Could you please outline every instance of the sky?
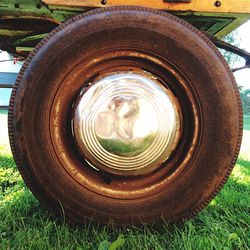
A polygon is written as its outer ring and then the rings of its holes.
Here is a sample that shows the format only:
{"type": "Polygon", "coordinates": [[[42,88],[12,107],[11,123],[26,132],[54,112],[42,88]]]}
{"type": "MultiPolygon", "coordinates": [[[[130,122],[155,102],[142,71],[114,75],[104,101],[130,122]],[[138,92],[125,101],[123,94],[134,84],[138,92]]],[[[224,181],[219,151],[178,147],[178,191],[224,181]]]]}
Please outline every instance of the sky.
{"type": "MultiPolygon", "coordinates": [[[[240,48],[244,49],[250,52],[250,21],[247,22],[237,29],[237,44],[238,42],[240,48]]],[[[7,62],[1,62],[3,60],[8,60],[9,56],[6,52],[0,51],[0,68],[0,72],[17,72],[19,71],[21,66],[20,63],[14,64],[13,65],[13,61],[7,62]]],[[[234,73],[234,75],[238,84],[238,85],[250,88],[250,68],[242,70],[241,70],[234,73]]],[[[235,65],[235,67],[242,66],[242,62],[240,63],[235,65]]]]}
{"type": "MultiPolygon", "coordinates": [[[[237,31],[239,38],[239,47],[246,50],[246,51],[250,52],[250,21],[247,22],[237,29],[237,31]]],[[[234,73],[234,75],[238,84],[238,85],[243,86],[250,88],[250,68],[242,70],[234,73]]]]}
{"type": "Polygon", "coordinates": [[[8,60],[10,59],[9,54],[7,52],[3,51],[0,50],[0,68],[0,72],[19,72],[20,68],[21,68],[21,64],[19,63],[14,64],[13,61],[3,62],[1,62],[1,61],[8,60]]]}

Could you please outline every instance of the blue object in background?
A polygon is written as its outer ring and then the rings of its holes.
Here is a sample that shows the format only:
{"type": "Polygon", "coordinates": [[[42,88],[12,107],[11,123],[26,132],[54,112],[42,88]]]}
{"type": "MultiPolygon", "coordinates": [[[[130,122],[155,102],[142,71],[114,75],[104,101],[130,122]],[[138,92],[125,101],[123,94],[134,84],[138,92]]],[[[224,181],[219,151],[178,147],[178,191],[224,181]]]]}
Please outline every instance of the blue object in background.
{"type": "Polygon", "coordinates": [[[9,101],[13,85],[14,85],[17,75],[17,73],[4,72],[0,72],[0,109],[8,109],[9,101]]]}
{"type": "Polygon", "coordinates": [[[4,107],[8,108],[10,97],[12,89],[8,88],[0,88],[0,107],[4,108],[2,107],[4,107]]]}

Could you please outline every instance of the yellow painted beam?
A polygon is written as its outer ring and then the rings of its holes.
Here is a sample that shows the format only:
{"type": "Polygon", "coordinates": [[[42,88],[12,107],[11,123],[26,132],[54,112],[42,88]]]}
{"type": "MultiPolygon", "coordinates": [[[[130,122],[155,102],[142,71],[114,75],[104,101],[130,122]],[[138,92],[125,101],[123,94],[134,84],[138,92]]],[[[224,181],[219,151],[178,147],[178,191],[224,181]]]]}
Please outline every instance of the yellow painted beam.
{"type": "Polygon", "coordinates": [[[199,12],[208,13],[206,12],[215,13],[236,13],[249,14],[250,17],[250,0],[222,0],[218,1],[214,0],[192,0],[191,3],[173,3],[165,2],[162,0],[108,0],[104,1],[100,0],[86,0],[88,1],[82,0],[43,0],[43,2],[49,5],[73,6],[86,7],[99,7],[121,5],[127,5],[142,6],[151,8],[158,9],[173,11],[188,11],[199,12]],[[215,2],[220,2],[220,4],[217,4],[217,8],[215,2]],[[107,2],[103,5],[102,2],[107,2]]]}

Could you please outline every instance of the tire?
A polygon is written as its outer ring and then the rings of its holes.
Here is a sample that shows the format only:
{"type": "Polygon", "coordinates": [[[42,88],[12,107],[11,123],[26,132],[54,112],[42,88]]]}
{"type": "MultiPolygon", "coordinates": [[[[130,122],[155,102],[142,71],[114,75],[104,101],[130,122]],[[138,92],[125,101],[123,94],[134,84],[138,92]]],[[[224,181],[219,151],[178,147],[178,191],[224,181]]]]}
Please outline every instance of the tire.
{"type": "Polygon", "coordinates": [[[206,36],[184,21],[164,12],[137,7],[114,7],[94,10],[75,17],[53,30],[31,53],[25,62],[19,74],[11,96],[9,115],[9,132],[11,147],[17,166],[26,184],[42,204],[59,217],[63,213],[67,221],[72,224],[81,224],[93,218],[101,223],[107,223],[111,220],[117,225],[128,225],[150,224],[163,218],[169,222],[181,221],[192,217],[205,207],[218,192],[226,181],[236,161],[240,146],[242,131],[242,115],[240,97],[232,74],[224,59],[215,47],[206,36]],[[93,79],[115,72],[127,72],[134,69],[147,72],[157,78],[165,90],[169,92],[177,111],[179,124],[171,153],[160,165],[144,171],[117,171],[108,167],[96,170],[88,164],[88,158],[78,145],[72,132],[72,113],[75,109],[75,100],[92,86],[93,79]]]}

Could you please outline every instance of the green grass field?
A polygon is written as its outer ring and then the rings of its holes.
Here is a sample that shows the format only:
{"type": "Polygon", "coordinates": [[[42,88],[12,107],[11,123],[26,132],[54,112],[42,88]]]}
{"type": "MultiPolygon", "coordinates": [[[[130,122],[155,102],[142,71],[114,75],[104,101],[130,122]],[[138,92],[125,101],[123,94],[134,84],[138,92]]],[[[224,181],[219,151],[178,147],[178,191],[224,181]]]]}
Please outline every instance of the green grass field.
{"type": "Polygon", "coordinates": [[[61,223],[53,216],[40,206],[38,202],[24,184],[17,170],[11,154],[8,142],[6,124],[6,113],[0,112],[0,139],[0,249],[85,249],[98,249],[103,250],[108,248],[109,242],[113,242],[109,249],[117,249],[118,245],[125,245],[120,249],[179,249],[183,250],[188,249],[250,249],[250,133],[250,118],[244,119],[245,125],[243,143],[238,161],[227,183],[217,197],[211,202],[209,206],[193,219],[186,222],[182,225],[176,226],[170,226],[163,222],[160,226],[125,229],[117,229],[111,225],[105,226],[100,226],[89,223],[82,228],[71,228],[65,224],[61,223]]]}

